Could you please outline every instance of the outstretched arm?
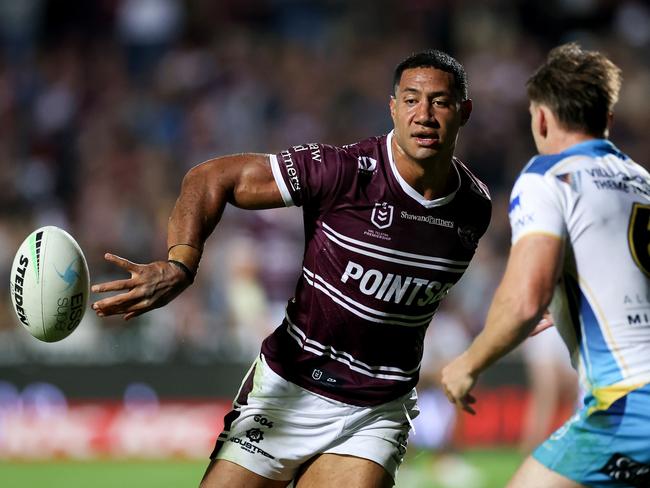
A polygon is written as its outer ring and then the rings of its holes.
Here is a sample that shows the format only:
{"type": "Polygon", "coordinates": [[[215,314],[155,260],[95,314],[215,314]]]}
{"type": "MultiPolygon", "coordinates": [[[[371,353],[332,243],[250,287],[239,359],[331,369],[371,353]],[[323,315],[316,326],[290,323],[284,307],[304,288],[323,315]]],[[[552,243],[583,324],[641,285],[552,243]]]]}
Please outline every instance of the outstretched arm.
{"type": "Polygon", "coordinates": [[[469,393],[475,384],[479,374],[497,360],[507,354],[531,334],[542,317],[552,298],[554,287],[558,280],[563,258],[564,243],[559,237],[538,234],[524,237],[517,242],[511,250],[503,279],[498,287],[488,313],[485,327],[466,351],[455,359],[442,370],[443,388],[449,400],[470,413],[475,413],[471,405],[475,400],[469,393]]]}
{"type": "Polygon", "coordinates": [[[169,219],[167,240],[169,252],[167,261],[157,261],[147,264],[136,264],[112,254],[106,254],[105,258],[131,274],[130,278],[94,285],[91,291],[98,293],[118,291],[122,293],[95,302],[92,307],[99,316],[122,314],[126,320],[166,304],[173,299],[191,284],[197,271],[203,250],[204,243],[219,222],[226,204],[230,203],[241,208],[252,209],[275,208],[285,205],[272,173],[269,156],[262,154],[240,154],[213,159],[193,167],[184,177],[180,193],[169,219]]]}

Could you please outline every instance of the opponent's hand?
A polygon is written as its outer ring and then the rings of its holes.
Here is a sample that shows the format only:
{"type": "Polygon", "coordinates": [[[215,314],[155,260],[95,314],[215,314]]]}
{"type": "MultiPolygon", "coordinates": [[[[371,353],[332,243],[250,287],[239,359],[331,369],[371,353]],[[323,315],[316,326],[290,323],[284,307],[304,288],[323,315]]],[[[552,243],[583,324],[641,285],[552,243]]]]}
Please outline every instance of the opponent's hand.
{"type": "Polygon", "coordinates": [[[441,378],[441,382],[442,388],[449,401],[469,413],[474,415],[476,413],[472,406],[477,400],[469,393],[476,383],[477,376],[472,374],[466,363],[464,355],[459,356],[442,369],[441,378]]]}
{"type": "Polygon", "coordinates": [[[529,335],[530,338],[542,332],[555,325],[553,318],[550,312],[546,311],[538,323],[529,335]]]}
{"type": "Polygon", "coordinates": [[[108,253],[103,256],[108,261],[114,263],[131,274],[131,278],[112,281],[93,285],[91,289],[93,293],[100,293],[118,291],[124,292],[113,296],[102,299],[92,304],[93,309],[99,317],[122,314],[125,321],[151,310],[164,306],[172,300],[192,283],[186,274],[175,265],[166,261],[157,261],[147,264],[137,264],[115,255],[108,253]]]}

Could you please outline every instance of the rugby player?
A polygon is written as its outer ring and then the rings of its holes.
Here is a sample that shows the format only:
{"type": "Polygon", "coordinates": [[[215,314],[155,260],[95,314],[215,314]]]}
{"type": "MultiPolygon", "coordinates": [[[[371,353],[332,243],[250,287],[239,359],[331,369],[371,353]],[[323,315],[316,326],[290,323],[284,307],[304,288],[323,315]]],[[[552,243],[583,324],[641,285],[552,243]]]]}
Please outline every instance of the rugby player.
{"type": "Polygon", "coordinates": [[[557,46],[527,83],[533,137],[539,154],[524,167],[513,188],[509,209],[512,232],[512,246],[506,269],[487,315],[485,327],[468,349],[443,369],[443,384],[448,398],[469,412],[474,412],[470,392],[481,372],[527,337],[550,303],[552,316],[581,379],[585,393],[584,404],[567,423],[549,437],[528,457],[510,482],[509,487],[541,488],[606,487],[650,487],[650,175],[607,139],[614,105],[617,101],[621,84],[621,70],[600,52],[582,50],[576,43],[557,46]]]}
{"type": "Polygon", "coordinates": [[[131,278],[93,286],[93,292],[122,291],[117,295],[92,304],[98,316],[123,314],[125,320],[165,304],[189,286],[197,270],[204,243],[217,224],[227,203],[248,209],[302,205],[306,239],[303,266],[294,297],[289,300],[284,321],[262,344],[261,352],[241,386],[217,442],[201,486],[206,487],[285,487],[294,479],[297,487],[320,486],[391,487],[404,454],[411,419],[417,415],[415,386],[418,380],[425,331],[442,299],[464,273],[489,222],[492,206],[486,187],[453,155],[460,127],[466,123],[472,110],[464,68],[453,58],[439,51],[425,51],[409,57],[396,67],[390,107],[394,131],[340,148],[316,143],[295,146],[275,154],[241,154],[212,159],[189,170],[168,224],[168,260],[139,265],[108,253],[105,258],[131,273],[131,278]]]}

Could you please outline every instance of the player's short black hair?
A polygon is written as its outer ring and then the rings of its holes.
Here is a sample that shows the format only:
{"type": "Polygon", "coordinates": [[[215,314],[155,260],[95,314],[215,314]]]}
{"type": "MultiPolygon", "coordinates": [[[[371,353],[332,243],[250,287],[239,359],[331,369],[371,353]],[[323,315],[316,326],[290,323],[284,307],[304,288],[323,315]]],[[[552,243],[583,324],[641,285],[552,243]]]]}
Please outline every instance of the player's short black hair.
{"type": "Polygon", "coordinates": [[[395,93],[400,82],[403,72],[408,69],[427,67],[438,69],[452,74],[454,77],[454,86],[456,94],[460,96],[461,101],[468,100],[468,87],[467,76],[463,65],[450,55],[438,50],[429,49],[413,54],[398,64],[394,71],[393,84],[393,90],[395,93]]]}
{"type": "Polygon", "coordinates": [[[537,70],[527,82],[527,91],[529,99],[533,103],[546,105],[555,115],[565,130],[583,132],[598,137],[603,137],[607,128],[610,114],[618,99],[622,78],[620,69],[601,52],[584,50],[576,43],[568,43],[555,48],[550,51],[546,60],[537,70]]]}

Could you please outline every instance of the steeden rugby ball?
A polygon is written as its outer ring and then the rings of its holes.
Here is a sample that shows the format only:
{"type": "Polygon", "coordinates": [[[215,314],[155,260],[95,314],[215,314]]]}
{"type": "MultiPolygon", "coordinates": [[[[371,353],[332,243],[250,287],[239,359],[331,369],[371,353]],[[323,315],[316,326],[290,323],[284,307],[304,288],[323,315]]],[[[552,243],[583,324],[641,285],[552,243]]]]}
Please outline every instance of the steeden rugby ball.
{"type": "Polygon", "coordinates": [[[11,270],[10,285],[11,298],[19,322],[35,337],[46,342],[54,342],[65,338],[77,328],[86,310],[89,296],[89,273],[86,260],[81,249],[72,236],[65,231],[55,226],[46,226],[33,231],[21,245],[15,256],[11,270]]]}

